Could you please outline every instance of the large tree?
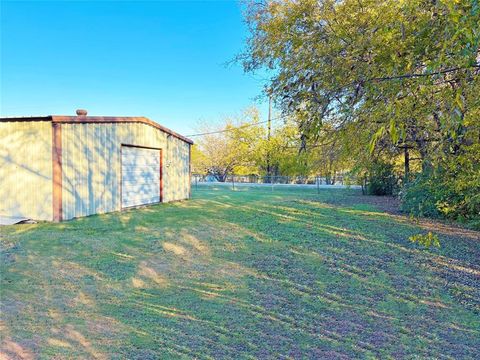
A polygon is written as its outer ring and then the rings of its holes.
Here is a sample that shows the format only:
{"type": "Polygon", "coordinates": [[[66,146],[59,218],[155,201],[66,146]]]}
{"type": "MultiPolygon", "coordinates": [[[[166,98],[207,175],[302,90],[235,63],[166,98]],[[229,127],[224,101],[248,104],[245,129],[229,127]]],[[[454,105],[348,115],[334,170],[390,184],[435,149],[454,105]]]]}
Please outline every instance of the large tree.
{"type": "Polygon", "coordinates": [[[245,175],[260,175],[264,177],[265,181],[270,182],[273,176],[323,175],[328,176],[333,170],[338,159],[338,149],[334,148],[333,143],[329,141],[321,147],[317,145],[314,153],[325,159],[319,161],[319,156],[313,157],[310,153],[298,153],[302,143],[302,139],[295,122],[287,118],[275,118],[271,127],[271,132],[267,130],[266,120],[260,120],[257,108],[251,108],[238,117],[226,119],[216,126],[200,126],[199,131],[200,135],[192,152],[193,167],[195,172],[214,175],[218,181],[225,181],[228,174],[245,175]]]}
{"type": "Polygon", "coordinates": [[[419,154],[426,167],[437,152],[452,153],[473,140],[468,135],[470,119],[478,106],[479,70],[480,8],[477,1],[373,0],[309,0],[287,1],[251,1],[246,14],[251,33],[247,49],[242,58],[247,71],[254,71],[265,66],[274,72],[269,88],[285,112],[294,113],[305,139],[316,140],[324,124],[328,123],[336,129],[341,131],[353,122],[357,130],[370,133],[369,142],[372,149],[380,139],[388,135],[393,146],[404,150],[407,173],[410,148],[419,154]]]}
{"type": "Polygon", "coordinates": [[[435,207],[448,209],[462,207],[471,215],[480,217],[480,185],[477,181],[480,173],[480,97],[480,6],[478,0],[258,0],[247,3],[246,18],[251,34],[244,54],[240,56],[246,71],[255,71],[262,68],[268,68],[273,77],[267,87],[284,113],[292,115],[297,121],[304,149],[330,138],[336,139],[336,145],[348,150],[355,161],[354,168],[368,169],[385,162],[395,163],[402,157],[404,179],[408,182],[411,178],[412,162],[420,168],[423,176],[430,176],[434,184],[442,180],[444,193],[432,195],[435,207]]]}
{"type": "Polygon", "coordinates": [[[265,136],[265,129],[259,125],[259,115],[257,109],[252,108],[247,110],[240,116],[232,118],[228,118],[216,126],[204,125],[199,127],[199,133],[204,135],[201,135],[196,142],[196,151],[198,155],[194,157],[194,166],[201,172],[207,173],[213,175],[219,181],[224,182],[227,176],[234,173],[236,168],[243,167],[244,169],[253,167],[259,140],[265,136]]]}

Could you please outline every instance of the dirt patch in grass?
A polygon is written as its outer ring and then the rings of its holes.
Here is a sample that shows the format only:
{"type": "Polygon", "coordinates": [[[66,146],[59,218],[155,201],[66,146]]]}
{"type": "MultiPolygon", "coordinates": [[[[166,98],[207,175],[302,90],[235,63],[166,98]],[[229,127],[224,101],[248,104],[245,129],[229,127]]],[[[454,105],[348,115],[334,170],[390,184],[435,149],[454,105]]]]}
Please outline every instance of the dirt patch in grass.
{"type": "Polygon", "coordinates": [[[423,229],[427,231],[439,232],[443,235],[455,237],[465,237],[474,240],[480,241],[480,232],[478,231],[467,229],[456,223],[442,220],[423,218],[418,218],[412,219],[406,214],[400,211],[400,201],[397,197],[389,196],[367,196],[356,193],[352,193],[348,195],[336,198],[332,198],[324,201],[326,203],[338,206],[357,207],[364,205],[368,207],[371,207],[383,213],[398,216],[398,220],[402,221],[415,223],[423,229]]]}
{"type": "Polygon", "coordinates": [[[390,214],[396,215],[401,214],[400,209],[400,202],[398,198],[391,196],[370,196],[363,195],[358,191],[352,191],[348,192],[344,192],[341,196],[335,197],[331,197],[324,199],[322,196],[321,201],[327,204],[338,205],[336,206],[356,207],[364,205],[368,207],[374,208],[378,211],[390,214]]]}

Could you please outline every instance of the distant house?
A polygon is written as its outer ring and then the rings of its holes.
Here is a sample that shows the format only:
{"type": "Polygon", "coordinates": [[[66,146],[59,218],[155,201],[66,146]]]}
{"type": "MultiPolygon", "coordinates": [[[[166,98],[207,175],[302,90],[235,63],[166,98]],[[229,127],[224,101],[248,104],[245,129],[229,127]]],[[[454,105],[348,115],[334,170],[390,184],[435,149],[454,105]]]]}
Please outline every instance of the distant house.
{"type": "Polygon", "coordinates": [[[56,116],[0,118],[0,216],[24,217],[37,220],[60,221],[93,214],[110,212],[136,206],[190,198],[190,149],[192,141],[144,117],[105,117],[87,116],[86,111],[78,110],[76,116],[56,116]]]}

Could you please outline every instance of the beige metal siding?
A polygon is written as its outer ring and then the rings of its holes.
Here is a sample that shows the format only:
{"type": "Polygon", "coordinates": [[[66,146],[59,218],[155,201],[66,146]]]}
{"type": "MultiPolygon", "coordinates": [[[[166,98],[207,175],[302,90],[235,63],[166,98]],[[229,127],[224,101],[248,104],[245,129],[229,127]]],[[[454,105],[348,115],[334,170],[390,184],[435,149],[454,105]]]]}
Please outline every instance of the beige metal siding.
{"type": "Polygon", "coordinates": [[[94,214],[120,210],[121,206],[120,182],[121,178],[121,144],[160,148],[164,150],[163,167],[163,202],[186,199],[189,195],[189,144],[149,125],[138,123],[103,123],[99,124],[85,123],[78,124],[62,124],[63,188],[62,200],[63,204],[63,218],[67,219],[94,214]]]}
{"type": "Polygon", "coordinates": [[[37,220],[52,220],[52,124],[48,121],[24,121],[20,122],[0,122],[0,215],[28,217],[37,220]]]}
{"type": "Polygon", "coordinates": [[[164,164],[166,167],[165,171],[166,175],[164,178],[164,191],[167,201],[189,198],[190,183],[189,168],[189,144],[175,137],[171,136],[169,140],[168,148],[166,152],[166,156],[164,160],[164,164]]]}

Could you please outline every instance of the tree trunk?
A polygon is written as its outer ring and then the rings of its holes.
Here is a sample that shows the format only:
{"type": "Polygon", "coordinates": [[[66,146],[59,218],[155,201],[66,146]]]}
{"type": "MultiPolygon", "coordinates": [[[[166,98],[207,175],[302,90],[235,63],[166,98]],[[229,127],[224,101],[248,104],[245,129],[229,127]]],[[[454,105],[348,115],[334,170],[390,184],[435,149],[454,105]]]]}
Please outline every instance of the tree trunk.
{"type": "Polygon", "coordinates": [[[404,151],[404,159],[405,167],[404,182],[405,184],[409,182],[410,166],[410,156],[409,151],[407,146],[405,146],[404,151]]]}

